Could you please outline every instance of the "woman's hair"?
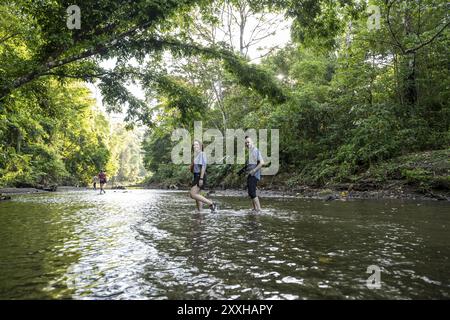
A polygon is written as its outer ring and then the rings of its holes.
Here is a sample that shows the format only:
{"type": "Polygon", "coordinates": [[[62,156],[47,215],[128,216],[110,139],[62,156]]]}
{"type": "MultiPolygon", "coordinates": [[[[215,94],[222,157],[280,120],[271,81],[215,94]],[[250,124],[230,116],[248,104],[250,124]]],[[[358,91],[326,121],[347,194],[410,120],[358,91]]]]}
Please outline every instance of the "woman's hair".
{"type": "Polygon", "coordinates": [[[203,150],[204,152],[204,147],[201,141],[200,141],[196,139],[193,141],[192,147],[194,150],[194,145],[196,141],[199,145],[202,152],[203,150]]]}

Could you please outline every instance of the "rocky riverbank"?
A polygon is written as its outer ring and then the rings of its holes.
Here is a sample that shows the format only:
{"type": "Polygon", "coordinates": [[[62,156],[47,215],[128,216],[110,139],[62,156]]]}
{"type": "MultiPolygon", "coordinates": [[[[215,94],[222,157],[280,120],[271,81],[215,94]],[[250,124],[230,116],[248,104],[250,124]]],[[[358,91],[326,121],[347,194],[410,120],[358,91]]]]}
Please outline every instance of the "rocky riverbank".
{"type": "MultiPolygon", "coordinates": [[[[308,186],[297,186],[289,188],[279,186],[271,188],[264,184],[257,190],[261,198],[299,198],[318,199],[326,201],[338,200],[343,201],[355,199],[397,199],[420,200],[450,201],[450,195],[448,192],[438,191],[421,192],[416,188],[398,182],[387,185],[382,188],[366,185],[342,184],[336,185],[325,188],[315,188],[308,186]]],[[[244,185],[239,188],[209,188],[205,191],[208,196],[230,196],[247,197],[247,192],[244,185]]],[[[51,192],[42,189],[30,188],[2,188],[0,191],[0,200],[9,200],[12,195],[39,193],[44,193],[51,192]]],[[[183,186],[160,184],[153,184],[142,186],[134,186],[134,188],[153,189],[180,190],[189,190],[189,186],[183,186]]],[[[85,188],[66,186],[57,187],[57,192],[78,191],[89,190],[85,188]]]]}
{"type": "Polygon", "coordinates": [[[44,193],[60,191],[62,192],[66,191],[87,190],[86,188],[75,187],[69,186],[60,186],[56,187],[52,186],[51,188],[17,188],[13,187],[7,188],[0,188],[0,195],[5,196],[17,195],[24,194],[44,193]]]}
{"type": "MultiPolygon", "coordinates": [[[[319,199],[327,201],[336,200],[367,199],[397,199],[420,200],[427,200],[450,201],[450,193],[443,191],[421,191],[414,187],[406,185],[401,181],[390,181],[392,183],[380,186],[369,184],[341,184],[320,188],[316,188],[308,186],[297,186],[290,188],[282,186],[278,186],[270,188],[263,184],[258,190],[260,196],[264,198],[269,198],[273,197],[280,198],[300,198],[319,199]]],[[[239,189],[233,188],[208,188],[206,191],[209,196],[230,196],[247,197],[247,192],[244,185],[239,189]]],[[[150,184],[142,187],[149,189],[186,190],[190,187],[164,184],[150,184]]]]}
{"type": "MultiPolygon", "coordinates": [[[[262,190],[260,192],[260,197],[288,197],[303,198],[318,199],[326,201],[340,200],[345,201],[355,199],[395,199],[418,200],[427,200],[450,201],[450,197],[444,195],[432,193],[422,194],[407,190],[383,190],[361,191],[342,191],[335,189],[318,189],[306,188],[302,190],[286,190],[282,191],[262,190]]],[[[236,191],[240,194],[246,195],[246,191],[236,191]]],[[[222,190],[215,193],[218,195],[222,194],[222,190]]],[[[228,190],[223,193],[227,194],[228,190]]]]}
{"type": "MultiPolygon", "coordinates": [[[[308,180],[299,168],[281,171],[277,175],[263,177],[258,187],[262,197],[291,197],[314,198],[328,200],[368,199],[401,199],[450,201],[450,149],[446,149],[409,154],[375,164],[366,170],[351,175],[338,178],[333,176],[320,182],[308,180]]],[[[214,167],[212,167],[208,177],[208,183],[209,193],[237,195],[245,195],[245,177],[240,177],[232,172],[225,175],[214,173],[214,167]]],[[[160,175],[145,187],[163,189],[188,189],[190,177],[174,174],[166,176],[160,175]]]]}
{"type": "Polygon", "coordinates": [[[0,194],[3,195],[10,195],[23,194],[38,193],[42,193],[49,192],[41,189],[31,188],[0,188],[0,194]]]}

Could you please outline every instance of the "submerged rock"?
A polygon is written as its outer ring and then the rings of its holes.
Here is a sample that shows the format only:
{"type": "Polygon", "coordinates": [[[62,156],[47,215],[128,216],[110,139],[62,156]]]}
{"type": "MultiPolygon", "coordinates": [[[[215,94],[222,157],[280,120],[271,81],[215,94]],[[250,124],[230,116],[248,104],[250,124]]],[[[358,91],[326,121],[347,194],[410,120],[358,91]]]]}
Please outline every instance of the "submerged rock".
{"type": "Polygon", "coordinates": [[[3,196],[1,193],[0,195],[0,201],[11,200],[11,196],[3,196]]]}
{"type": "Polygon", "coordinates": [[[57,187],[59,186],[56,185],[40,185],[36,186],[36,188],[37,189],[50,192],[55,192],[57,191],[57,187]]]}
{"type": "Polygon", "coordinates": [[[325,201],[331,201],[339,199],[339,197],[333,194],[334,195],[328,195],[322,198],[325,201]]]}

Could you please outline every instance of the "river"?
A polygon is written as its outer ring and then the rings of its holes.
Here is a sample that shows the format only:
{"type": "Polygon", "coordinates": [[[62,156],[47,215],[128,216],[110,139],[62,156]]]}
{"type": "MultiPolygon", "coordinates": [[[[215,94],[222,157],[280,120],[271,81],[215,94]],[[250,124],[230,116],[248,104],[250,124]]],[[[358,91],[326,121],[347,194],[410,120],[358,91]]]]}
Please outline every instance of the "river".
{"type": "Polygon", "coordinates": [[[104,196],[92,191],[76,191],[14,196],[12,200],[0,203],[0,299],[431,299],[450,299],[450,206],[449,202],[388,200],[322,201],[318,200],[279,198],[261,199],[265,211],[260,214],[249,213],[249,199],[234,197],[217,197],[220,207],[219,213],[195,213],[193,203],[185,191],[137,190],[116,191],[108,190],[104,196]],[[368,288],[368,266],[379,268],[379,288],[368,288]]]}

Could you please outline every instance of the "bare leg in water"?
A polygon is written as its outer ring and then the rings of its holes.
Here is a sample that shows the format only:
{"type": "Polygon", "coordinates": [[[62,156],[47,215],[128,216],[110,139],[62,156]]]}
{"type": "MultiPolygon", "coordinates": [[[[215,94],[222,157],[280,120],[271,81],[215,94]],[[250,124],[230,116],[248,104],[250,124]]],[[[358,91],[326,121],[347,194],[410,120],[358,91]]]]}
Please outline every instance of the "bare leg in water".
{"type": "Polygon", "coordinates": [[[197,211],[200,212],[202,211],[203,203],[197,200],[196,199],[196,203],[197,211]]]}
{"type": "Polygon", "coordinates": [[[198,211],[200,211],[202,207],[202,203],[204,203],[210,206],[214,203],[201,195],[199,193],[201,188],[196,185],[192,187],[190,191],[190,197],[195,200],[196,200],[197,208],[198,211]]]}
{"type": "Polygon", "coordinates": [[[259,198],[257,197],[253,199],[252,200],[253,209],[257,212],[261,212],[261,208],[259,200],[259,198]]]}

